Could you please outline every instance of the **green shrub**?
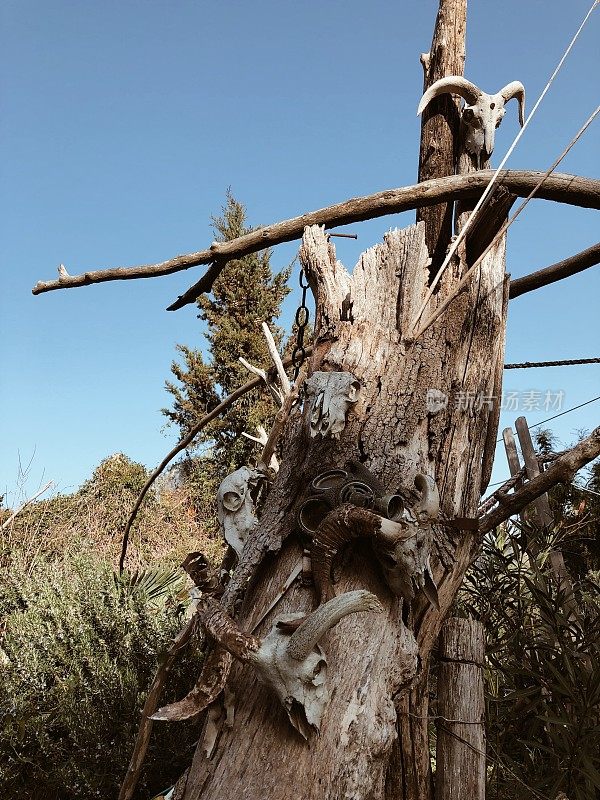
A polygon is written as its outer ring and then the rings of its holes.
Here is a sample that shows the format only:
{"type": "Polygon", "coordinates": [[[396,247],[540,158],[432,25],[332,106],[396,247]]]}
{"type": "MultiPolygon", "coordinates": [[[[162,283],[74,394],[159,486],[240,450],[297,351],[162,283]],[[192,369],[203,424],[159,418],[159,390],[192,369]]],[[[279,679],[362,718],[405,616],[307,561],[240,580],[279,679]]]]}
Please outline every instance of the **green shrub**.
{"type": "Polygon", "coordinates": [[[459,608],[482,621],[487,630],[487,731],[489,762],[487,797],[491,800],[533,800],[541,796],[553,798],[562,791],[572,800],[588,800],[600,794],[600,588],[593,580],[592,574],[574,586],[579,612],[577,621],[566,613],[565,592],[548,574],[546,567],[550,550],[560,545],[561,530],[538,532],[535,558],[525,545],[533,532],[510,525],[508,530],[487,537],[481,555],[468,574],[459,597],[459,608]]]}
{"type": "MultiPolygon", "coordinates": [[[[86,800],[100,797],[115,798],[131,755],[143,701],[157,665],[159,654],[183,623],[169,594],[174,578],[162,573],[115,581],[112,567],[90,549],[77,552],[73,546],[62,558],[38,557],[31,565],[17,556],[9,561],[0,579],[0,618],[4,619],[0,642],[0,788],[13,800],[86,800]]],[[[194,725],[156,724],[138,796],[146,798],[172,783],[189,763],[197,732],[194,725]]],[[[199,669],[199,657],[187,652],[169,683],[164,703],[181,696],[192,686],[199,669]]]]}

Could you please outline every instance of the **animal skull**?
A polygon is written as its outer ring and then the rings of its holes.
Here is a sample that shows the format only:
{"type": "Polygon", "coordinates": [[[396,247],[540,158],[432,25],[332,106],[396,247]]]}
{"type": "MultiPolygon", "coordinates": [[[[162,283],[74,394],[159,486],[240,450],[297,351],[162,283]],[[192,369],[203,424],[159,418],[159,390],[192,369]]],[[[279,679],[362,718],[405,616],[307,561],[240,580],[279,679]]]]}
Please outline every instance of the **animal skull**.
{"type": "Polygon", "coordinates": [[[257,522],[254,503],[250,492],[264,476],[257,470],[244,466],[227,476],[220,485],[217,494],[218,518],[222,534],[225,540],[233,549],[240,559],[247,536],[257,522]]]}
{"type": "Polygon", "coordinates": [[[360,537],[370,538],[390,589],[396,594],[408,601],[412,600],[418,590],[422,589],[433,605],[438,606],[437,593],[429,561],[432,540],[431,523],[439,515],[439,495],[435,481],[426,475],[420,474],[415,477],[415,487],[420,491],[420,498],[410,507],[406,508],[391,521],[368,510],[347,504],[340,506],[329,513],[320,524],[314,534],[311,549],[313,576],[318,601],[332,596],[331,567],[334,556],[343,545],[353,539],[360,537]]]}
{"type": "Polygon", "coordinates": [[[520,81],[512,81],[497,93],[490,95],[482,91],[474,84],[460,76],[448,76],[436,81],[424,94],[419,104],[417,114],[421,114],[432,99],[446,93],[457,94],[464,98],[465,104],[461,112],[464,150],[475,158],[478,168],[482,168],[483,164],[489,159],[494,149],[495,129],[499,127],[505,114],[505,103],[516,97],[519,103],[519,125],[524,126],[525,89],[520,81]]]}
{"type": "Polygon", "coordinates": [[[369,611],[382,612],[383,608],[375,596],[364,589],[343,594],[322,605],[308,616],[298,613],[281,615],[275,622],[270,632],[261,640],[240,630],[232,619],[225,613],[217,602],[208,597],[205,602],[209,613],[203,617],[207,633],[237,658],[255,667],[260,681],[274,692],[284,707],[292,724],[306,740],[312,730],[319,731],[323,714],[329,698],[327,679],[327,660],[318,643],[327,631],[349,614],[369,611]],[[298,626],[292,624],[299,620],[303,620],[298,626]],[[289,629],[296,627],[290,636],[289,629]]]}
{"type": "Polygon", "coordinates": [[[309,411],[310,433],[312,438],[317,436],[339,438],[346,424],[346,415],[349,407],[357,401],[360,390],[360,382],[349,372],[325,372],[317,371],[311,375],[304,385],[308,402],[309,411]]]}

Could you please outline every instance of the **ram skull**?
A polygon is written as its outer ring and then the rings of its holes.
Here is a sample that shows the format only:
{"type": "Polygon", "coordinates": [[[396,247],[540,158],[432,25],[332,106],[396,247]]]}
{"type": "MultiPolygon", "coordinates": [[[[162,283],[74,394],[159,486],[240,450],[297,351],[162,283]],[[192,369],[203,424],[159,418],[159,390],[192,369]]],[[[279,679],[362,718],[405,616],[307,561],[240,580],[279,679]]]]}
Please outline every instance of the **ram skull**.
{"type": "Polygon", "coordinates": [[[466,102],[461,111],[461,122],[463,145],[465,151],[474,157],[477,167],[481,169],[489,159],[494,149],[495,131],[499,126],[505,114],[505,104],[515,97],[519,103],[519,125],[524,126],[525,102],[525,89],[520,81],[512,81],[495,94],[488,94],[479,89],[476,85],[461,76],[448,76],[438,80],[425,92],[419,104],[417,113],[419,116],[434,98],[447,93],[460,95],[466,102]]]}
{"type": "Polygon", "coordinates": [[[408,601],[413,600],[418,590],[423,590],[431,603],[437,607],[438,603],[437,592],[430,566],[430,556],[432,540],[431,524],[439,515],[439,495],[435,481],[427,475],[419,474],[415,477],[415,485],[420,497],[410,506],[405,508],[391,520],[374,513],[367,509],[347,504],[340,505],[326,516],[315,531],[311,545],[313,578],[318,602],[332,597],[331,568],[334,557],[343,545],[359,537],[371,539],[377,557],[381,564],[387,584],[394,593],[408,601]]]}
{"type": "Polygon", "coordinates": [[[206,610],[202,621],[208,635],[236,658],[254,667],[260,681],[274,692],[282,704],[291,723],[306,740],[313,730],[318,733],[325,708],[329,699],[326,657],[319,644],[323,636],[342,619],[350,614],[369,611],[382,612],[383,608],[375,596],[364,589],[343,594],[322,605],[309,615],[298,613],[280,615],[274,623],[272,629],[262,640],[240,630],[232,618],[228,616],[218,602],[209,597],[204,600],[206,610]],[[293,624],[301,619],[299,626],[293,624]]]}

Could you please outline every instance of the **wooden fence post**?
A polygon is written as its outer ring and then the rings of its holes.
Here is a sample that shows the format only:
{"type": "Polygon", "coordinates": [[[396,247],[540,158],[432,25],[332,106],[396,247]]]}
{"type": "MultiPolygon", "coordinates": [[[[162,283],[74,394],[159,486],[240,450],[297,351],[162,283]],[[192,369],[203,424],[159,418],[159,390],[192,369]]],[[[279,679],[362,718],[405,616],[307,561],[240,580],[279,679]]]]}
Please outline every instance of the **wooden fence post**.
{"type": "Polygon", "coordinates": [[[440,664],[438,676],[438,708],[436,765],[436,800],[484,800],[486,779],[485,728],[485,715],[483,671],[485,649],[484,626],[474,619],[449,618],[443,626],[440,636],[440,664]]]}

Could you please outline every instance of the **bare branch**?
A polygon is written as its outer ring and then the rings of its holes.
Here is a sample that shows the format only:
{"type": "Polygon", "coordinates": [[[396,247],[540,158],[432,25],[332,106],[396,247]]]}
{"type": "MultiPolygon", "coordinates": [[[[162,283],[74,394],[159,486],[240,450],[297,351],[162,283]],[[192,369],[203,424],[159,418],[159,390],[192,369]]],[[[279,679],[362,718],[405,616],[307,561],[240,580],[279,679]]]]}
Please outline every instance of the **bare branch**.
{"type": "Polygon", "coordinates": [[[288,396],[291,390],[291,386],[274,339],[270,330],[266,322],[262,322],[262,329],[271,358],[277,371],[283,395],[288,396]]]}
{"type": "MultiPolygon", "coordinates": [[[[240,398],[252,390],[261,386],[262,378],[258,377],[246,383],[226,398],[199,421],[177,444],[165,457],[150,476],[141,491],[137,499],[124,530],[122,550],[119,565],[120,572],[123,571],[130,531],[134,521],[148,491],[156,480],[176,455],[187,448],[202,429],[218,416],[227,410],[240,398]]],[[[290,366],[293,362],[289,359],[284,362],[284,366],[290,366]]],[[[307,356],[312,353],[312,347],[306,349],[307,356]]]]}
{"type": "Polygon", "coordinates": [[[502,505],[480,518],[478,530],[480,535],[489,532],[515,514],[519,512],[558,483],[570,483],[577,471],[600,455],[600,427],[597,427],[590,435],[559,457],[541,474],[524,484],[522,488],[510,495],[505,495],[502,505]]]}
{"type": "Polygon", "coordinates": [[[0,526],[0,531],[5,529],[15,518],[22,510],[35,500],[41,495],[46,492],[49,488],[54,486],[54,481],[50,481],[31,497],[24,501],[22,505],[7,518],[0,526]]]}
{"type": "Polygon", "coordinates": [[[598,243],[575,255],[528,275],[510,282],[509,298],[513,299],[529,292],[578,273],[600,263],[600,243],[598,243]]]}
{"type": "Polygon", "coordinates": [[[269,378],[265,370],[255,366],[242,357],[238,357],[241,364],[252,374],[256,375],[261,378],[277,405],[281,406],[283,402],[283,396],[279,390],[269,378]]]}
{"type": "Polygon", "coordinates": [[[285,396],[283,404],[276,416],[261,455],[260,462],[265,465],[270,464],[275,452],[277,444],[283,432],[286,422],[297,399],[302,381],[301,376],[290,389],[289,393],[285,396]]]}
{"type": "MultiPolygon", "coordinates": [[[[226,242],[214,243],[208,249],[184,255],[156,264],[98,270],[46,282],[38,282],[32,290],[33,294],[109,281],[145,278],[171,274],[203,264],[211,265],[201,280],[182,295],[168,310],[176,310],[196,300],[198,296],[209,291],[228,261],[280,243],[301,238],[304,228],[311,225],[324,225],[329,228],[436,204],[450,200],[463,200],[480,197],[494,173],[490,169],[467,175],[457,175],[434,179],[408,187],[387,190],[372,195],[356,198],[288,220],[258,229],[244,236],[226,242]]],[[[558,173],[548,179],[538,194],[539,198],[592,208],[600,209],[600,180],[558,173]]],[[[518,196],[527,196],[543,173],[528,171],[507,171],[500,174],[497,182],[518,196]]]]}
{"type": "Polygon", "coordinates": [[[137,735],[133,753],[117,800],[130,800],[134,793],[138,782],[145,758],[153,725],[151,717],[156,711],[165,682],[171,668],[177,657],[189,640],[194,629],[196,619],[194,614],[188,621],[173,640],[161,659],[150,688],[142,712],[142,717],[137,735]]]}

